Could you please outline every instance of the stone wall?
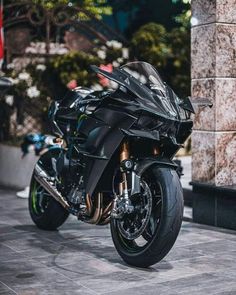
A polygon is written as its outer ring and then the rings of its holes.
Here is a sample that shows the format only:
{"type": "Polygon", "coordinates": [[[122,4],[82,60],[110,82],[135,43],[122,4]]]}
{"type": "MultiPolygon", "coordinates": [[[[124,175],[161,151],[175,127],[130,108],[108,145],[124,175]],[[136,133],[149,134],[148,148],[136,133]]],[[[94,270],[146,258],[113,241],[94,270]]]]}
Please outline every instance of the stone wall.
{"type": "Polygon", "coordinates": [[[192,70],[191,74],[192,82],[192,96],[205,97],[210,98],[214,105],[212,109],[200,109],[197,113],[195,118],[194,131],[192,137],[192,150],[193,154],[192,167],[192,180],[195,182],[202,182],[212,184],[218,186],[236,184],[236,0],[192,0],[192,14],[194,26],[192,26],[192,45],[191,50],[192,70]]]}

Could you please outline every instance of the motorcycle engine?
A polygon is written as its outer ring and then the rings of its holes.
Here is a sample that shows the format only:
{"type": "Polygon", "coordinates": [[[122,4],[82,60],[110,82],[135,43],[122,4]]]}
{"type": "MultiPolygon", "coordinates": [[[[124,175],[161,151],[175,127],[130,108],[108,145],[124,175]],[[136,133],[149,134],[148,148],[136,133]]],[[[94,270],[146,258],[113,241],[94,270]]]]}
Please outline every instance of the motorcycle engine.
{"type": "Polygon", "coordinates": [[[80,191],[78,187],[73,187],[70,191],[68,195],[67,194],[67,199],[71,204],[76,205],[85,205],[85,195],[84,193],[80,191]]]}

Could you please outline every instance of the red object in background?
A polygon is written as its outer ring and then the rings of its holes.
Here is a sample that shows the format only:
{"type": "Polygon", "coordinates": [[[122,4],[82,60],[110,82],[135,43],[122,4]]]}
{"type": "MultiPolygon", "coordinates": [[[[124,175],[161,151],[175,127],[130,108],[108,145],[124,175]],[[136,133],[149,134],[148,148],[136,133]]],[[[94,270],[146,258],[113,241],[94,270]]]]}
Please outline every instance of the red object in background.
{"type": "Polygon", "coordinates": [[[3,63],[4,57],[4,42],[3,25],[3,1],[1,1],[0,8],[0,68],[1,68],[3,63]]]}
{"type": "Polygon", "coordinates": [[[70,81],[67,85],[68,88],[72,90],[73,89],[77,87],[77,81],[74,79],[70,81]]]}
{"type": "MultiPolygon", "coordinates": [[[[100,84],[104,87],[105,87],[109,86],[109,80],[105,77],[99,74],[98,75],[100,84]]],[[[112,72],[113,70],[113,66],[110,62],[110,64],[104,65],[100,65],[99,68],[103,70],[108,72],[112,72]]]]}

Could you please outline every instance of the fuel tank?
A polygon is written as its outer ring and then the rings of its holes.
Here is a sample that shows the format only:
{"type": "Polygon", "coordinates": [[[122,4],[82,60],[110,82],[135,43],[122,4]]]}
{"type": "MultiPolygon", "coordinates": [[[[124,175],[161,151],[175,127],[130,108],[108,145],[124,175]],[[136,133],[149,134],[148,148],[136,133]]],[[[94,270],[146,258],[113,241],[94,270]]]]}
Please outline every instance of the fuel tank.
{"type": "Polygon", "coordinates": [[[94,91],[90,89],[83,87],[78,87],[73,90],[67,92],[66,96],[62,100],[53,101],[49,109],[49,118],[52,124],[52,129],[55,134],[62,136],[75,130],[77,125],[77,121],[81,114],[77,106],[80,100],[84,99],[94,91]]]}

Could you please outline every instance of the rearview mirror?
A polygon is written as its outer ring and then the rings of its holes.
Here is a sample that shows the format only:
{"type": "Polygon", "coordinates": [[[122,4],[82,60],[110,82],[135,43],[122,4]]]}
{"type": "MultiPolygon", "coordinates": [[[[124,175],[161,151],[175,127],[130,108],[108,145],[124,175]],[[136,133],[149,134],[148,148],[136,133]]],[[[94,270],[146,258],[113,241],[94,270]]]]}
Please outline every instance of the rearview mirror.
{"type": "Polygon", "coordinates": [[[179,105],[185,110],[187,110],[193,113],[197,113],[196,112],[197,107],[207,107],[207,106],[211,108],[213,105],[211,101],[207,98],[199,97],[187,97],[186,99],[182,100],[182,101],[179,105]]]}

